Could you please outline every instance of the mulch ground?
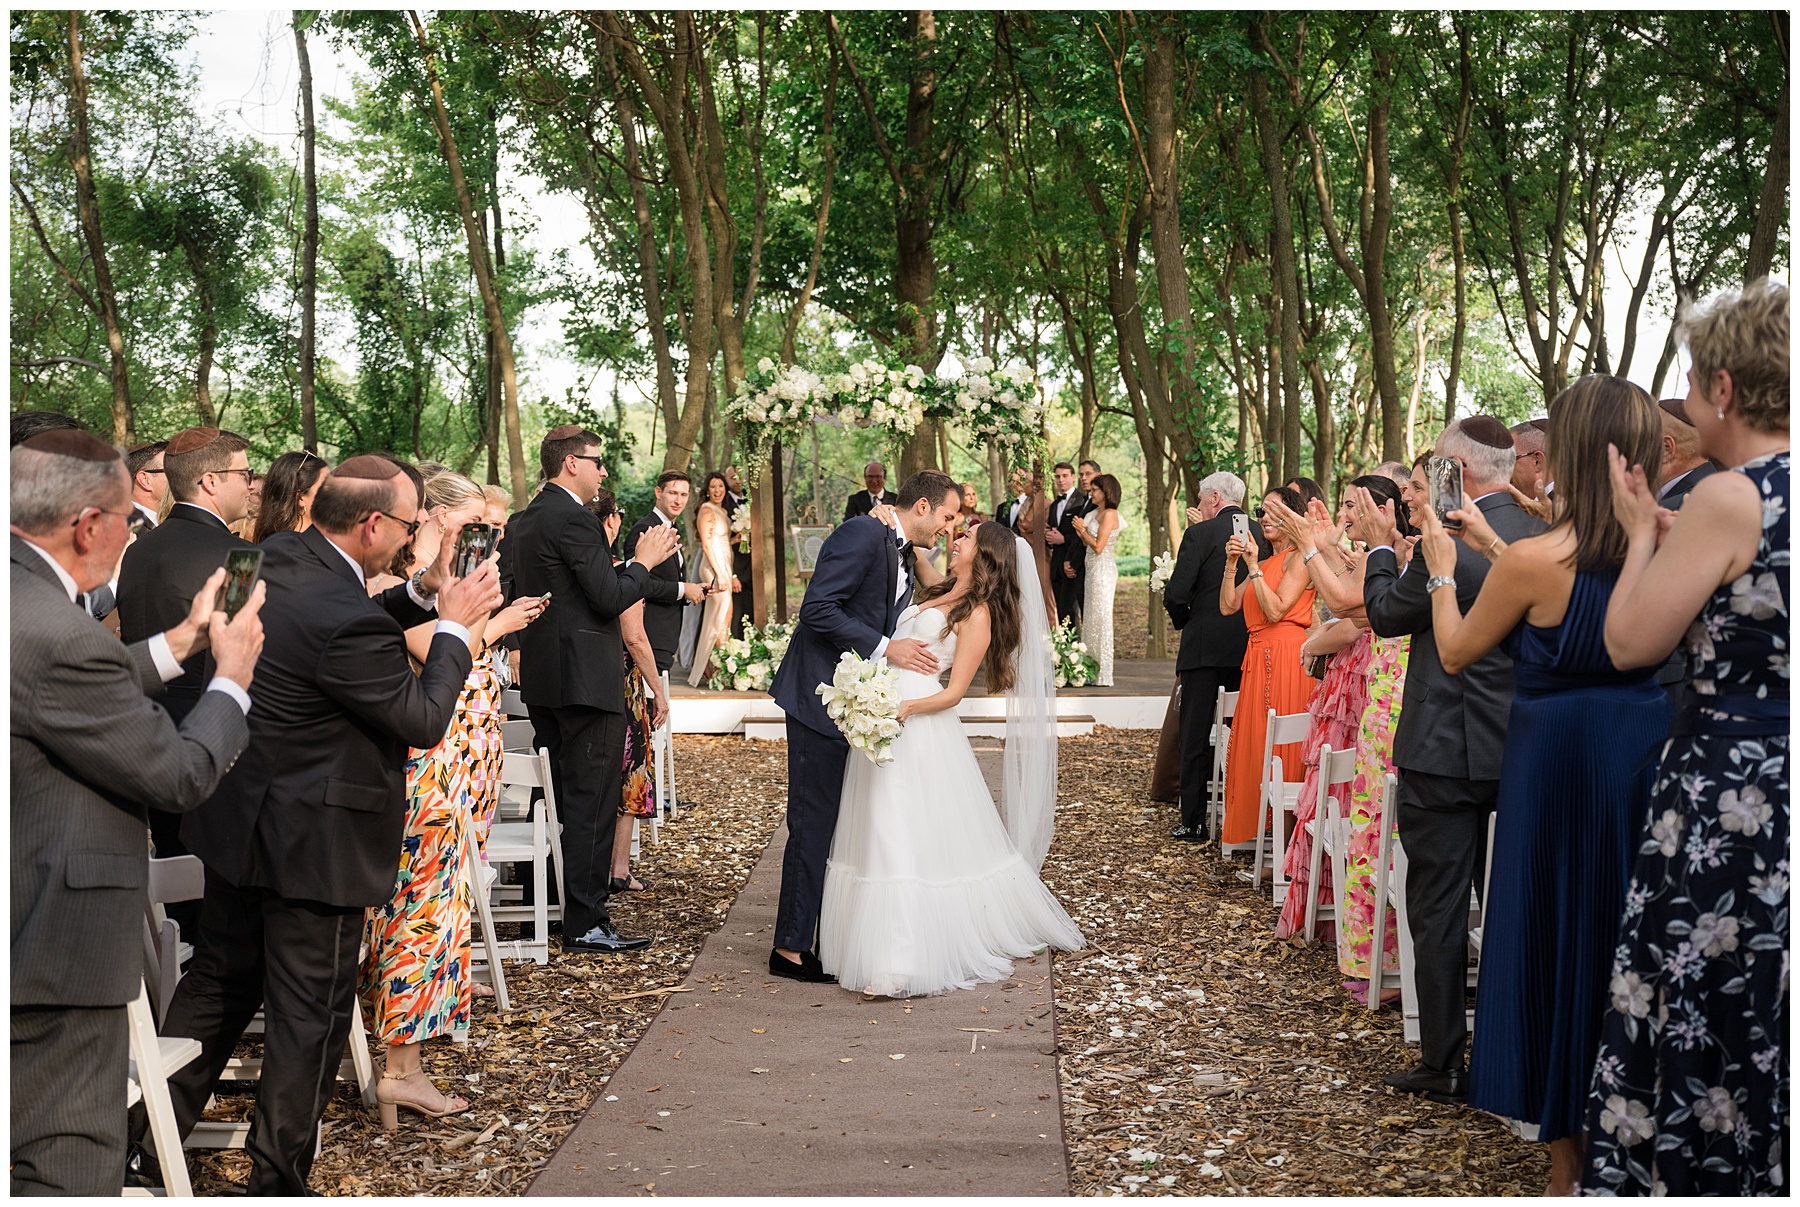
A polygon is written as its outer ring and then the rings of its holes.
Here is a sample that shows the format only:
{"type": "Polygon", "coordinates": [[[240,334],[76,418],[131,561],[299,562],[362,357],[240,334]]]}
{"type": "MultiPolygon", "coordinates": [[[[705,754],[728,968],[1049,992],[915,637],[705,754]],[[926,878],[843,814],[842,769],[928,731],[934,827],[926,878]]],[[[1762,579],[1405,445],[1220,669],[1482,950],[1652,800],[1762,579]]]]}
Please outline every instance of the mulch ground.
{"type": "MultiPolygon", "coordinates": [[[[1073,1193],[1537,1194],[1549,1173],[1545,1149],[1516,1140],[1494,1117],[1393,1095],[1380,1086],[1380,1076],[1417,1058],[1403,1043],[1397,1011],[1367,1012],[1345,992],[1329,945],[1300,946],[1273,938],[1274,908],[1218,863],[1215,848],[1172,843],[1173,808],[1145,798],[1156,734],[1104,729],[1062,742],[1058,836],[1043,873],[1091,941],[1088,951],[1056,957],[1057,1035],[1073,1193]]],[[[514,1011],[499,1017],[490,999],[476,999],[469,1044],[428,1043],[425,1064],[443,1089],[471,1099],[468,1114],[431,1123],[403,1113],[401,1131],[385,1134],[346,1084],[330,1106],[312,1185],[324,1194],[513,1194],[521,1191],[599,1094],[720,922],[781,819],[785,798],[785,744],[683,734],[677,738],[682,795],[706,802],[645,846],[637,870],[654,882],[651,893],[625,896],[616,913],[623,932],[657,936],[642,959],[560,954],[549,967],[508,964],[514,1011]]],[[[249,1167],[241,1151],[190,1153],[197,1193],[241,1191],[249,1167]]],[[[212,1118],[243,1117],[250,1096],[224,1095],[212,1118]]]]}

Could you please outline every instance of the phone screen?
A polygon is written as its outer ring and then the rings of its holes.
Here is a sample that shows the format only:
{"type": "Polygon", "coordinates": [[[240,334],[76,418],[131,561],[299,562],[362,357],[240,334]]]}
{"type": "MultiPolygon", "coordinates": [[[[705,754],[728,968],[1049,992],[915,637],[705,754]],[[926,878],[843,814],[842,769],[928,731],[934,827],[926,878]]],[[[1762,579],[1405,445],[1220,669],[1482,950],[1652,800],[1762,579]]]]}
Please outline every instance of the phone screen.
{"type": "Polygon", "coordinates": [[[260,567],[264,556],[261,550],[234,550],[228,554],[226,564],[226,581],[219,591],[215,604],[215,610],[221,610],[233,618],[248,600],[260,572],[260,567]]]}
{"type": "Polygon", "coordinates": [[[1460,521],[1452,521],[1447,518],[1448,512],[1461,509],[1463,497],[1462,465],[1452,458],[1433,457],[1428,460],[1426,468],[1428,480],[1432,493],[1432,507],[1445,528],[1454,530],[1462,528],[1460,521]]]}
{"type": "Polygon", "coordinates": [[[1233,535],[1241,540],[1249,540],[1250,535],[1249,518],[1246,514],[1239,512],[1233,516],[1232,523],[1233,535]]]}
{"type": "Polygon", "coordinates": [[[458,537],[457,552],[453,569],[456,577],[466,577],[477,569],[481,563],[491,555],[495,544],[495,530],[492,525],[480,522],[465,524],[458,537]]]}

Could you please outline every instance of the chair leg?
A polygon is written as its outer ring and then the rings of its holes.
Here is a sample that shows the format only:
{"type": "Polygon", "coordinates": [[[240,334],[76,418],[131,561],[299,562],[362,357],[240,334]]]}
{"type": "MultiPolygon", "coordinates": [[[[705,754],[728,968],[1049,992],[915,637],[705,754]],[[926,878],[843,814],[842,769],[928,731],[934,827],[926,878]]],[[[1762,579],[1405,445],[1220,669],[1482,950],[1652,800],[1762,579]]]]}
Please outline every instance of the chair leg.
{"type": "Polygon", "coordinates": [[[353,1002],[351,1029],[348,1042],[349,1050],[359,1092],[364,1105],[372,1107],[376,1104],[375,1093],[376,1078],[359,1000],[353,1002]]]}
{"type": "Polygon", "coordinates": [[[1306,892],[1307,898],[1304,904],[1305,929],[1304,934],[1306,942],[1310,944],[1315,940],[1318,911],[1318,894],[1317,889],[1321,867],[1322,852],[1329,825],[1326,819],[1315,813],[1306,892]]]}
{"type": "Polygon", "coordinates": [[[497,1005],[502,1012],[511,1011],[510,999],[492,917],[488,888],[482,882],[478,863],[472,851],[465,865],[465,877],[469,884],[477,920],[482,932],[482,940],[497,1005]]]}
{"type": "Polygon", "coordinates": [[[142,1093],[156,1157],[163,1173],[166,1196],[172,1197],[193,1197],[190,1177],[161,1059],[160,1047],[147,989],[140,984],[140,994],[128,1007],[130,1053],[136,1065],[138,1085],[142,1093]]]}

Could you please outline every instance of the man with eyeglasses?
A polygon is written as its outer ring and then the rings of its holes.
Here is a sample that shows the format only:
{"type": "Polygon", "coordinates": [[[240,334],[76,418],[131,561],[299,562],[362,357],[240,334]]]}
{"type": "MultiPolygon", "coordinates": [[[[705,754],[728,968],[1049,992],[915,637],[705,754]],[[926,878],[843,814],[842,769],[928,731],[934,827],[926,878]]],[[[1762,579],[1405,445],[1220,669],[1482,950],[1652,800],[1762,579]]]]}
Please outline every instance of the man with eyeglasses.
{"type": "MultiPolygon", "coordinates": [[[[176,501],[165,522],[144,533],[126,550],[117,585],[120,636],[127,642],[137,642],[173,626],[186,615],[194,595],[234,550],[253,548],[227,527],[243,515],[248,492],[248,441],[238,434],[209,427],[194,427],[175,434],[154,461],[163,469],[159,475],[176,501]]],[[[210,652],[199,651],[184,661],[181,676],[169,684],[163,703],[178,724],[198,702],[216,670],[210,652]]],[[[153,808],[149,825],[159,858],[188,853],[180,837],[180,816],[153,808]]],[[[199,903],[181,902],[168,905],[167,914],[181,926],[184,938],[191,942],[198,929],[199,903]]],[[[134,493],[145,475],[141,468],[134,479],[134,493]]]]}

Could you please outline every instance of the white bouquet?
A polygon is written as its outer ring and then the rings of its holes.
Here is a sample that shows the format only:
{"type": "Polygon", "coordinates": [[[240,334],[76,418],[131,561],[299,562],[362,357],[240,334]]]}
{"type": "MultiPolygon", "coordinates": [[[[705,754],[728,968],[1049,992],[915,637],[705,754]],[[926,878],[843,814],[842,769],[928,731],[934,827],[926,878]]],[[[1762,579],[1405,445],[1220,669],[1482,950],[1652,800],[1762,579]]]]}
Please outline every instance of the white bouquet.
{"type": "Polygon", "coordinates": [[[1174,570],[1175,560],[1173,553],[1164,552],[1156,555],[1153,559],[1153,567],[1149,580],[1149,589],[1155,593],[1162,593],[1174,570]]]}
{"type": "Polygon", "coordinates": [[[1065,619],[1051,635],[1055,659],[1054,681],[1056,687],[1085,687],[1098,676],[1098,661],[1089,651],[1071,622],[1065,619]]]}
{"type": "Polygon", "coordinates": [[[732,540],[745,552],[750,551],[751,527],[751,515],[749,506],[740,506],[730,520],[730,532],[732,540]]]}
{"type": "Polygon", "coordinates": [[[766,691],[770,685],[791,638],[793,625],[772,623],[762,629],[746,622],[743,637],[725,639],[714,654],[715,671],[708,683],[709,689],[717,691],[766,691]]]}
{"type": "Polygon", "coordinates": [[[852,651],[847,651],[841,656],[830,683],[820,684],[816,689],[833,721],[853,748],[860,751],[878,766],[891,761],[890,746],[902,729],[897,716],[901,699],[898,671],[884,661],[867,661],[852,651]]]}

